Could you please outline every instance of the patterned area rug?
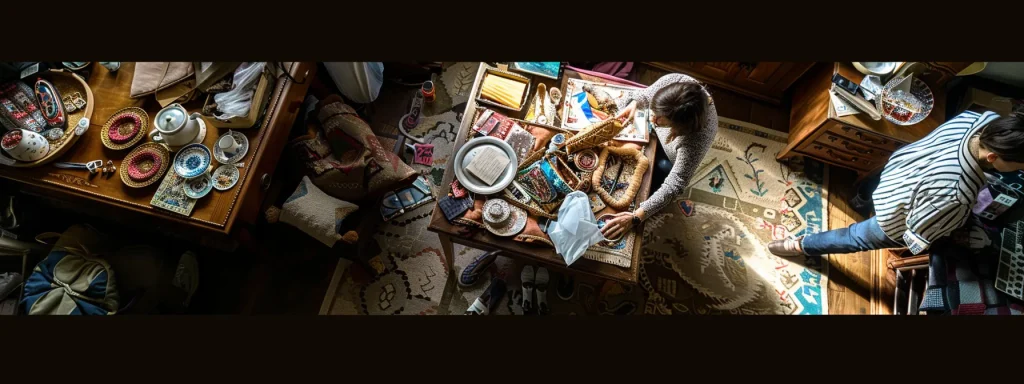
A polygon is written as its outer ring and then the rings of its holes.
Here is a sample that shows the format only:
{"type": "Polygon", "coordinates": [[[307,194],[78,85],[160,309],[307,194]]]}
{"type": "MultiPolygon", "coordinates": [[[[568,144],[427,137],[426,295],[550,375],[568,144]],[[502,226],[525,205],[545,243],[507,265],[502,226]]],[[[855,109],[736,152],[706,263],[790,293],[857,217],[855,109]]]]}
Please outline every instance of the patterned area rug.
{"type": "MultiPolygon", "coordinates": [[[[774,160],[787,141],[782,133],[721,117],[718,137],[687,190],[671,206],[649,219],[642,237],[644,243],[638,287],[578,276],[576,294],[568,300],[559,299],[552,290],[546,298],[555,314],[827,314],[827,261],[820,258],[781,259],[768,253],[764,245],[773,238],[817,232],[826,227],[827,169],[822,163],[794,161],[784,164],[774,160]]],[[[495,314],[522,314],[519,272],[523,264],[501,256],[476,286],[467,288],[452,285],[445,296],[446,271],[438,237],[425,229],[434,204],[429,204],[387,224],[376,236],[384,250],[378,257],[379,278],[369,278],[366,272],[342,259],[338,267],[339,278],[321,313],[340,314],[461,314],[487,287],[487,281],[498,276],[507,282],[508,290],[495,314]]],[[[438,79],[438,99],[413,133],[434,144],[434,166],[414,166],[431,177],[437,194],[444,166],[452,154],[453,143],[478,63],[450,64],[438,79]]],[[[455,263],[458,271],[483,251],[455,245],[455,263]]]]}

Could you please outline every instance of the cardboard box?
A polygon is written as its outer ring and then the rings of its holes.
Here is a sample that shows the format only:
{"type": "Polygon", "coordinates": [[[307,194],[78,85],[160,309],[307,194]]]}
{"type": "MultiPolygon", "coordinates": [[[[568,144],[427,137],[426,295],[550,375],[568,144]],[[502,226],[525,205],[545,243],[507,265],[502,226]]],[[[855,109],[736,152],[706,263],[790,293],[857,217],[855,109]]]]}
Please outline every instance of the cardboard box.
{"type": "MultiPolygon", "coordinates": [[[[222,120],[213,116],[204,116],[209,123],[215,127],[225,129],[243,129],[256,127],[272,93],[272,90],[275,83],[275,77],[273,68],[269,62],[264,69],[252,99],[253,104],[250,108],[247,116],[235,117],[226,120],[222,120]]],[[[214,102],[213,95],[209,93],[204,103],[204,111],[206,106],[214,102]]]]}

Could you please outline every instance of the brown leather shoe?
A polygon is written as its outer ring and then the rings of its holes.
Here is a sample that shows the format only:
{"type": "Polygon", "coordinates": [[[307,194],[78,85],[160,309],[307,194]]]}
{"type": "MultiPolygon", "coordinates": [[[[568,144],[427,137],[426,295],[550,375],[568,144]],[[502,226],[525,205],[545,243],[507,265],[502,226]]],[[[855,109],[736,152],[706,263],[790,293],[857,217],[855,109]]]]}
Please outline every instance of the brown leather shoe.
{"type": "Polygon", "coordinates": [[[802,236],[797,238],[789,237],[785,239],[772,241],[768,244],[768,248],[771,253],[777,256],[784,257],[792,257],[806,255],[800,248],[800,242],[803,238],[802,236]]]}

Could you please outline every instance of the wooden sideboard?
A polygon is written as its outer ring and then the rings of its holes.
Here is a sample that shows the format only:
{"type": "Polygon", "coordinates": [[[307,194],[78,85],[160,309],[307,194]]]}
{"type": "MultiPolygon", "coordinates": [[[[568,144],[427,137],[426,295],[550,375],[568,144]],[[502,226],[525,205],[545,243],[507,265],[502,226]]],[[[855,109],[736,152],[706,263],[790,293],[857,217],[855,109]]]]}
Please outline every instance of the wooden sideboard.
{"type": "MultiPolygon", "coordinates": [[[[17,182],[21,191],[56,199],[88,214],[117,216],[120,221],[145,222],[152,226],[172,225],[166,231],[186,230],[204,234],[223,235],[230,233],[236,223],[252,223],[256,220],[273,174],[286,144],[289,133],[309,85],[309,80],[316,73],[316,64],[309,62],[291,62],[281,64],[290,76],[279,75],[274,85],[262,119],[253,128],[236,130],[246,135],[250,146],[240,169],[240,179],[236,186],[224,192],[214,191],[197,202],[190,216],[185,216],[149,205],[159,183],[143,188],[131,188],[124,185],[118,176],[90,175],[87,171],[62,169],[49,164],[34,168],[16,168],[0,167],[0,177],[17,182]]],[[[112,160],[117,167],[122,167],[121,161],[130,150],[115,151],[105,148],[100,139],[102,126],[117,111],[126,107],[142,107],[152,118],[161,108],[153,97],[130,98],[129,93],[135,63],[124,62],[118,72],[110,72],[94,64],[86,80],[95,95],[94,109],[89,130],[66,153],[55,161],[84,162],[97,159],[112,160]]],[[[227,131],[208,125],[208,132],[203,142],[211,149],[219,135],[227,131]]],[[[197,111],[201,106],[202,100],[184,104],[189,111],[197,111]]]]}
{"type": "Polygon", "coordinates": [[[921,122],[910,126],[902,126],[894,124],[885,119],[874,121],[864,113],[839,117],[832,106],[829,92],[832,77],[836,72],[858,84],[865,77],[849,63],[835,63],[824,65],[818,65],[794,86],[790,119],[789,143],[785,149],[779,153],[778,158],[782,159],[797,155],[808,156],[827,163],[854,170],[863,175],[881,168],[896,149],[923,138],[945,121],[946,97],[943,88],[935,86],[926,79],[934,94],[935,104],[929,116],[921,122]]]}
{"type": "Polygon", "coordinates": [[[704,82],[757,99],[781,105],[786,90],[815,64],[811,62],[647,62],[647,64],[657,68],[673,72],[684,73],[704,82]]]}

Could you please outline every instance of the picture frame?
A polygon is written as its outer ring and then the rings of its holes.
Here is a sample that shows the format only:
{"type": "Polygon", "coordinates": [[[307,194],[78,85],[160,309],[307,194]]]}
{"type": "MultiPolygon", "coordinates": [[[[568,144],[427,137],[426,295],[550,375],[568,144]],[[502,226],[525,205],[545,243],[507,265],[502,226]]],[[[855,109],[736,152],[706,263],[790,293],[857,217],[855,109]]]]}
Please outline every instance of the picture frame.
{"type": "Polygon", "coordinates": [[[509,67],[513,70],[546,78],[557,80],[559,77],[561,70],[561,62],[511,62],[509,67]]]}

